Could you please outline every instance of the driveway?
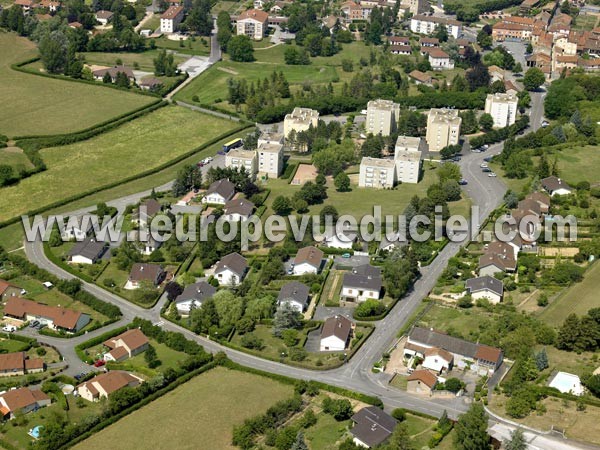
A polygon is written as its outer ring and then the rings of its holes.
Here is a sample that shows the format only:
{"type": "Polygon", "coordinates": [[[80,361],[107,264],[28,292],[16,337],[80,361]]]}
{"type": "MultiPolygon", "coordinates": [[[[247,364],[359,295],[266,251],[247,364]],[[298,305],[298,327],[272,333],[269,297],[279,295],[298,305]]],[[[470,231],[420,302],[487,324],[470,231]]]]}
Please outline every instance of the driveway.
{"type": "Polygon", "coordinates": [[[342,267],[355,267],[367,264],[371,261],[369,256],[352,256],[349,258],[344,258],[340,256],[336,256],[334,259],[334,264],[335,268],[342,267]]]}
{"type": "Polygon", "coordinates": [[[186,72],[189,74],[190,78],[194,78],[209,68],[211,64],[208,57],[192,56],[187,60],[181,63],[178,67],[182,72],[186,72]]]}
{"type": "Polygon", "coordinates": [[[307,352],[320,352],[320,340],[321,326],[319,328],[308,333],[307,339],[304,347],[307,352]]]}
{"type": "Polygon", "coordinates": [[[341,315],[353,321],[355,320],[352,317],[353,312],[354,308],[348,307],[332,307],[318,306],[315,310],[315,312],[313,316],[313,320],[319,321],[323,321],[330,317],[338,315],[341,315]]]}

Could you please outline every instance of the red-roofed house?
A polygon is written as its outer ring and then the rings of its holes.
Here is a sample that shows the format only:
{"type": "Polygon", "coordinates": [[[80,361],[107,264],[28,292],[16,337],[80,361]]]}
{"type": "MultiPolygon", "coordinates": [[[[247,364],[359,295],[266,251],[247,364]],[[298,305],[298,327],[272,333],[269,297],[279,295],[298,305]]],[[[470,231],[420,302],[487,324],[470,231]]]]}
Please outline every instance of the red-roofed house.
{"type": "Polygon", "coordinates": [[[36,320],[54,330],[63,330],[67,332],[74,333],[80,330],[90,322],[90,316],[81,312],[59,307],[50,306],[17,297],[11,297],[7,302],[4,308],[4,315],[22,321],[32,321],[36,320]]]}
{"type": "Polygon", "coordinates": [[[255,9],[251,9],[243,12],[237,17],[236,32],[237,35],[245,35],[255,40],[261,40],[266,35],[269,17],[267,12],[255,9]]]}

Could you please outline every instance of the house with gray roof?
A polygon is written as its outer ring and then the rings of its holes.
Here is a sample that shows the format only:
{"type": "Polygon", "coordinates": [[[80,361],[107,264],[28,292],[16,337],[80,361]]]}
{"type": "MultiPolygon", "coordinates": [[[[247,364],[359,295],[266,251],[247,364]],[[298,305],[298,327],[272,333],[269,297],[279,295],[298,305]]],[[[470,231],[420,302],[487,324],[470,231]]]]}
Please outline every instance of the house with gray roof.
{"type": "Polygon", "coordinates": [[[135,223],[142,227],[146,227],[150,223],[151,219],[159,213],[162,209],[162,205],[155,199],[151,198],[139,204],[139,206],[132,214],[131,220],[135,223]]]}
{"type": "Polygon", "coordinates": [[[485,299],[494,304],[501,302],[503,297],[503,282],[491,276],[484,276],[468,279],[465,284],[466,292],[470,294],[473,300],[485,299]]]}
{"type": "Polygon", "coordinates": [[[341,295],[342,300],[357,302],[362,302],[368,299],[372,299],[379,300],[381,297],[382,281],[380,268],[365,264],[354,268],[349,272],[344,274],[341,295]]]}
{"type": "Polygon", "coordinates": [[[165,278],[166,274],[161,265],[146,263],[134,263],[130,272],[129,278],[124,288],[128,290],[138,289],[145,282],[152,286],[159,286],[165,278]]]}
{"type": "Polygon", "coordinates": [[[222,179],[212,183],[208,189],[204,194],[202,199],[202,203],[209,204],[224,205],[235,196],[235,185],[230,181],[226,179],[222,179]]]}
{"type": "Polygon", "coordinates": [[[178,313],[184,315],[189,315],[192,309],[201,307],[204,301],[212,297],[217,292],[216,288],[204,281],[202,281],[187,286],[179,296],[175,299],[175,303],[178,313]]]}
{"type": "Polygon", "coordinates": [[[353,427],[350,431],[353,437],[353,442],[357,445],[368,448],[374,448],[384,443],[392,434],[398,422],[391,416],[379,408],[373,406],[369,406],[362,409],[352,416],[353,427]]]}
{"type": "Polygon", "coordinates": [[[234,252],[223,257],[216,265],[214,272],[214,277],[218,280],[220,285],[236,285],[242,282],[248,269],[248,264],[245,258],[238,253],[234,252]]]}
{"type": "Polygon", "coordinates": [[[248,220],[254,209],[255,205],[250,201],[246,199],[242,198],[236,198],[227,202],[224,207],[224,216],[227,221],[231,221],[236,222],[248,220]]]}
{"type": "Polygon", "coordinates": [[[84,239],[86,240],[76,242],[69,252],[68,257],[69,262],[75,264],[93,264],[102,258],[107,249],[106,243],[96,241],[90,238],[84,239]]]}
{"type": "Polygon", "coordinates": [[[322,327],[320,339],[320,351],[344,351],[349,345],[355,326],[353,322],[341,315],[335,315],[337,316],[327,318],[322,327]]]}
{"type": "Polygon", "coordinates": [[[567,195],[572,193],[573,189],[563,180],[555,176],[551,176],[541,180],[541,184],[544,190],[552,197],[555,195],[567,195]]]}
{"type": "Polygon", "coordinates": [[[305,311],[309,302],[309,288],[304,284],[296,281],[292,281],[284,285],[281,289],[278,296],[277,301],[278,306],[281,306],[286,303],[293,307],[296,310],[301,313],[305,311]]]}

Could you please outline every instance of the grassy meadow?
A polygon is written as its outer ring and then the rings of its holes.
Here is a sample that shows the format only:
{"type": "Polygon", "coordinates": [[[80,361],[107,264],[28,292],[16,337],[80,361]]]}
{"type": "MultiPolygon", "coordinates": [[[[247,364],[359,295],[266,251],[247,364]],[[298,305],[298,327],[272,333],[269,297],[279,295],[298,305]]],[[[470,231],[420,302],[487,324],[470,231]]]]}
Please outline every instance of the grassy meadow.
{"type": "Polygon", "coordinates": [[[100,85],[96,86],[47,78],[18,72],[11,69],[10,65],[37,56],[37,50],[34,43],[13,33],[0,31],[0,97],[4,106],[0,109],[0,133],[10,136],[38,134],[57,134],[77,131],[89,127],[150,103],[156,99],[151,97],[109,89],[100,85]]]}

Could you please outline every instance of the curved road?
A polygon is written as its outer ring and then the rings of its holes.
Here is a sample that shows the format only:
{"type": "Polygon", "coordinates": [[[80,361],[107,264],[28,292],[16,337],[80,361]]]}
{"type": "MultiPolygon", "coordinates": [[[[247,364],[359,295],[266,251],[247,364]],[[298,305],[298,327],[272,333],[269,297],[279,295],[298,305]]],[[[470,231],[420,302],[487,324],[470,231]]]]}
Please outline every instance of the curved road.
{"type": "MultiPolygon", "coordinates": [[[[90,367],[82,363],[73,350],[74,346],[106,331],[127,323],[137,316],[160,324],[164,329],[181,332],[188,338],[196,341],[212,352],[224,351],[234,362],[258,369],[299,379],[313,379],[336,386],[346,388],[381,398],[388,408],[401,407],[437,416],[446,410],[453,419],[468,409],[469,403],[465,398],[444,399],[422,398],[388,387],[388,376],[380,373],[372,373],[371,368],[394,343],[398,331],[408,320],[424,298],[429,294],[448,262],[465,243],[448,243],[431,265],[421,269],[421,276],[409,294],[399,302],[385,318],[377,323],[374,331],[368,340],[347,363],[335,370],[317,371],[297,368],[264,359],[228,348],[161,318],[160,311],[164,303],[164,298],[151,309],[143,309],[93,284],[83,282],[83,288],[103,300],[118,305],[123,313],[123,318],[117,323],[72,339],[61,339],[37,335],[38,341],[56,346],[70,366],[66,371],[72,375],[84,370],[89,371],[90,367]]],[[[460,162],[464,178],[469,182],[465,190],[479,210],[477,217],[481,223],[501,202],[507,187],[497,178],[489,178],[479,167],[483,157],[497,153],[502,150],[502,144],[496,144],[483,154],[467,152],[460,162]]],[[[42,242],[26,242],[25,249],[28,258],[34,263],[61,278],[70,279],[74,276],[53,264],[45,256],[42,242]]],[[[582,444],[578,444],[531,430],[527,435],[537,443],[533,448],[595,448],[582,444]]],[[[538,129],[541,120],[542,94],[534,94],[532,101],[532,129],[538,129]]],[[[128,204],[134,203],[150,192],[144,192],[108,202],[121,210],[128,204]]],[[[514,429],[514,424],[496,416],[490,424],[501,424],[504,430],[514,429]]],[[[77,211],[78,215],[88,210],[84,209],[77,211]]],[[[169,189],[166,184],[161,189],[169,189]]],[[[28,329],[24,333],[34,333],[28,329]]]]}

